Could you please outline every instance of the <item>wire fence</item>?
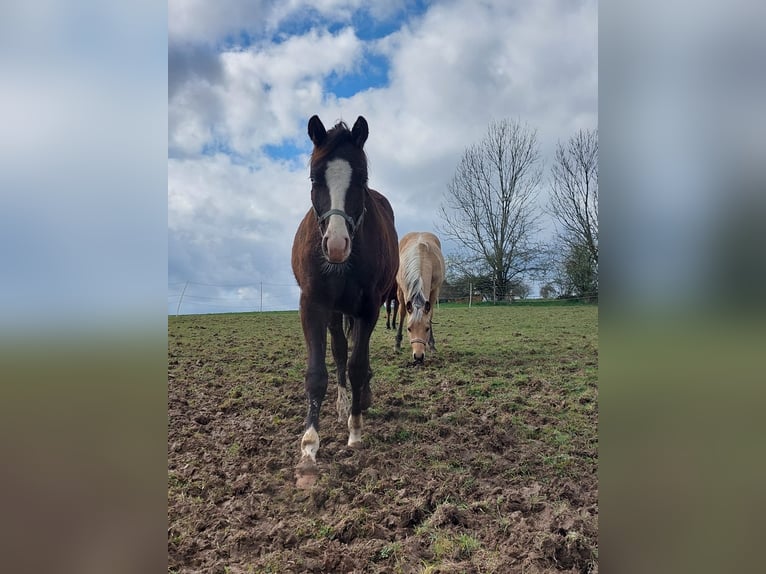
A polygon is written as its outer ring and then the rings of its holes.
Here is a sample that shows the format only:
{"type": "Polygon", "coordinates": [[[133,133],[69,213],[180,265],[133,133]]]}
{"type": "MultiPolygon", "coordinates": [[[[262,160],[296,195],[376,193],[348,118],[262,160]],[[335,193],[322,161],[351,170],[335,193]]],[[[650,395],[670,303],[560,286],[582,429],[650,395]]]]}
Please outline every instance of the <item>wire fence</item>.
{"type": "Polygon", "coordinates": [[[168,314],[180,315],[183,307],[184,313],[226,312],[255,312],[293,310],[298,309],[298,283],[271,283],[267,282],[247,283],[223,283],[219,284],[191,281],[179,281],[168,284],[168,314]]]}
{"type": "MultiPolygon", "coordinates": [[[[266,282],[219,284],[191,281],[179,281],[167,284],[170,291],[168,295],[168,314],[180,315],[183,308],[184,314],[239,312],[261,312],[298,310],[299,290],[297,283],[272,283],[266,282]]],[[[588,293],[580,295],[556,296],[547,299],[539,298],[532,298],[493,301],[487,294],[471,290],[468,294],[448,297],[440,296],[439,303],[464,303],[469,305],[506,304],[529,302],[557,301],[570,302],[597,302],[599,293],[588,293]]]]}

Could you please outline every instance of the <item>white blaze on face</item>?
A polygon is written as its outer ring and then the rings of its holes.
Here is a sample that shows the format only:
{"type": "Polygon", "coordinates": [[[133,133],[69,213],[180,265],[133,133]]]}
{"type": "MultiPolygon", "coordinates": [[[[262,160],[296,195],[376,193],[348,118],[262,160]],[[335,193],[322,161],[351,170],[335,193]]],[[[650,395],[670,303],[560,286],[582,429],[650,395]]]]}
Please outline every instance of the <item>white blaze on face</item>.
{"type": "MultiPolygon", "coordinates": [[[[328,162],[325,173],[325,178],[329,191],[331,204],[329,209],[335,209],[345,212],[345,199],[350,184],[352,171],[350,164],[346,160],[336,159],[328,162]]],[[[328,219],[328,223],[324,238],[326,249],[326,254],[329,260],[334,263],[341,263],[347,259],[350,253],[351,243],[345,219],[339,215],[333,214],[328,219]]]]}

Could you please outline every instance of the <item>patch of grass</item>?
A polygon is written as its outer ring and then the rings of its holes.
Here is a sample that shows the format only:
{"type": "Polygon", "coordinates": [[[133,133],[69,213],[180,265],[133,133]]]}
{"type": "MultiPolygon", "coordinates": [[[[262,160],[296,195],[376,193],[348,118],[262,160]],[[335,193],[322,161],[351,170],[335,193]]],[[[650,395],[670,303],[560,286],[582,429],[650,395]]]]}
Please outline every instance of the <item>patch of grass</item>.
{"type": "Polygon", "coordinates": [[[486,399],[492,396],[491,388],[490,385],[485,383],[485,384],[478,385],[468,388],[466,392],[469,396],[482,399],[486,399]]]}
{"type": "Polygon", "coordinates": [[[235,458],[237,457],[240,452],[241,448],[241,446],[238,442],[234,442],[227,447],[227,453],[230,457],[235,458]]]}
{"type": "Polygon", "coordinates": [[[171,472],[168,475],[168,486],[169,490],[176,490],[184,488],[187,484],[187,480],[178,476],[175,473],[171,472]]]}
{"type": "Polygon", "coordinates": [[[457,543],[459,548],[461,557],[470,557],[481,545],[479,541],[475,538],[467,534],[460,534],[457,539],[457,543]]]}
{"type": "Polygon", "coordinates": [[[431,543],[431,549],[437,562],[449,558],[453,558],[456,553],[458,546],[457,542],[449,533],[434,533],[431,543]]]}
{"type": "Polygon", "coordinates": [[[543,456],[542,462],[553,469],[557,475],[562,476],[568,475],[571,468],[572,458],[570,455],[564,453],[560,454],[556,454],[548,456],[543,456]]]}
{"type": "Polygon", "coordinates": [[[411,440],[416,436],[414,432],[408,429],[403,428],[399,428],[393,435],[393,440],[398,443],[402,443],[411,440]]]}
{"type": "Polygon", "coordinates": [[[320,523],[317,529],[317,537],[319,538],[332,539],[335,535],[332,527],[328,525],[320,523]]]}
{"type": "Polygon", "coordinates": [[[399,540],[388,544],[381,548],[378,554],[378,560],[388,560],[392,558],[396,561],[401,557],[402,551],[402,544],[399,540]]]}
{"type": "Polygon", "coordinates": [[[431,532],[431,550],[437,563],[444,560],[467,559],[481,546],[480,542],[474,537],[464,533],[457,535],[450,532],[443,532],[438,530],[431,532]]]}
{"type": "Polygon", "coordinates": [[[335,534],[333,527],[319,520],[313,518],[303,522],[296,528],[295,533],[299,538],[306,537],[317,539],[333,539],[335,534]]]}

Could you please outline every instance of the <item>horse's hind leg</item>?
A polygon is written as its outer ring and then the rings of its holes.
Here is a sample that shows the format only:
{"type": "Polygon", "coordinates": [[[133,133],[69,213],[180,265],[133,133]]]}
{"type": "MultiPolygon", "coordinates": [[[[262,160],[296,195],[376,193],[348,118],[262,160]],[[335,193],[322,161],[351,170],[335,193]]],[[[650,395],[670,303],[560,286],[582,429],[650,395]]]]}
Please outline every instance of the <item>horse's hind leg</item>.
{"type": "Polygon", "coordinates": [[[332,352],[337,371],[337,383],[338,393],[336,401],[336,406],[338,417],[338,421],[342,423],[348,419],[350,408],[350,403],[346,386],[346,374],[348,355],[348,345],[343,325],[343,317],[341,313],[335,313],[332,318],[329,326],[332,352]]]}
{"type": "Polygon", "coordinates": [[[348,373],[352,391],[351,412],[348,418],[348,426],[349,432],[348,447],[361,447],[362,419],[362,411],[368,409],[371,403],[371,395],[370,382],[372,375],[369,362],[369,340],[375,323],[366,319],[357,319],[357,328],[354,333],[354,343],[348,366],[348,373]]]}

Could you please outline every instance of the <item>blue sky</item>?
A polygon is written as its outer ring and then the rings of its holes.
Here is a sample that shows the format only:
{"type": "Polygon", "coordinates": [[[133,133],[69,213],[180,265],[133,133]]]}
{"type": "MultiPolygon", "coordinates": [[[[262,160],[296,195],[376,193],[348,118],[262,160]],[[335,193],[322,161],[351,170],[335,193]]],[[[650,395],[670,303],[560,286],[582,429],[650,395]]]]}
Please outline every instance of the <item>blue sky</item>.
{"type": "MultiPolygon", "coordinates": [[[[297,224],[310,206],[307,164],[311,146],[305,131],[308,118],[317,113],[328,126],[341,119],[349,123],[364,114],[371,128],[366,148],[370,161],[370,185],[388,197],[394,207],[399,235],[416,230],[434,230],[442,197],[465,148],[483,137],[491,120],[515,118],[537,130],[542,156],[548,162],[557,143],[582,128],[597,128],[597,2],[543,1],[518,2],[457,0],[441,2],[334,0],[277,2],[230,0],[215,3],[168,1],[168,313],[175,314],[181,291],[186,286],[180,313],[297,309],[298,291],[290,267],[290,249],[297,224]]],[[[542,208],[547,192],[541,185],[538,202],[542,208]]]]}

